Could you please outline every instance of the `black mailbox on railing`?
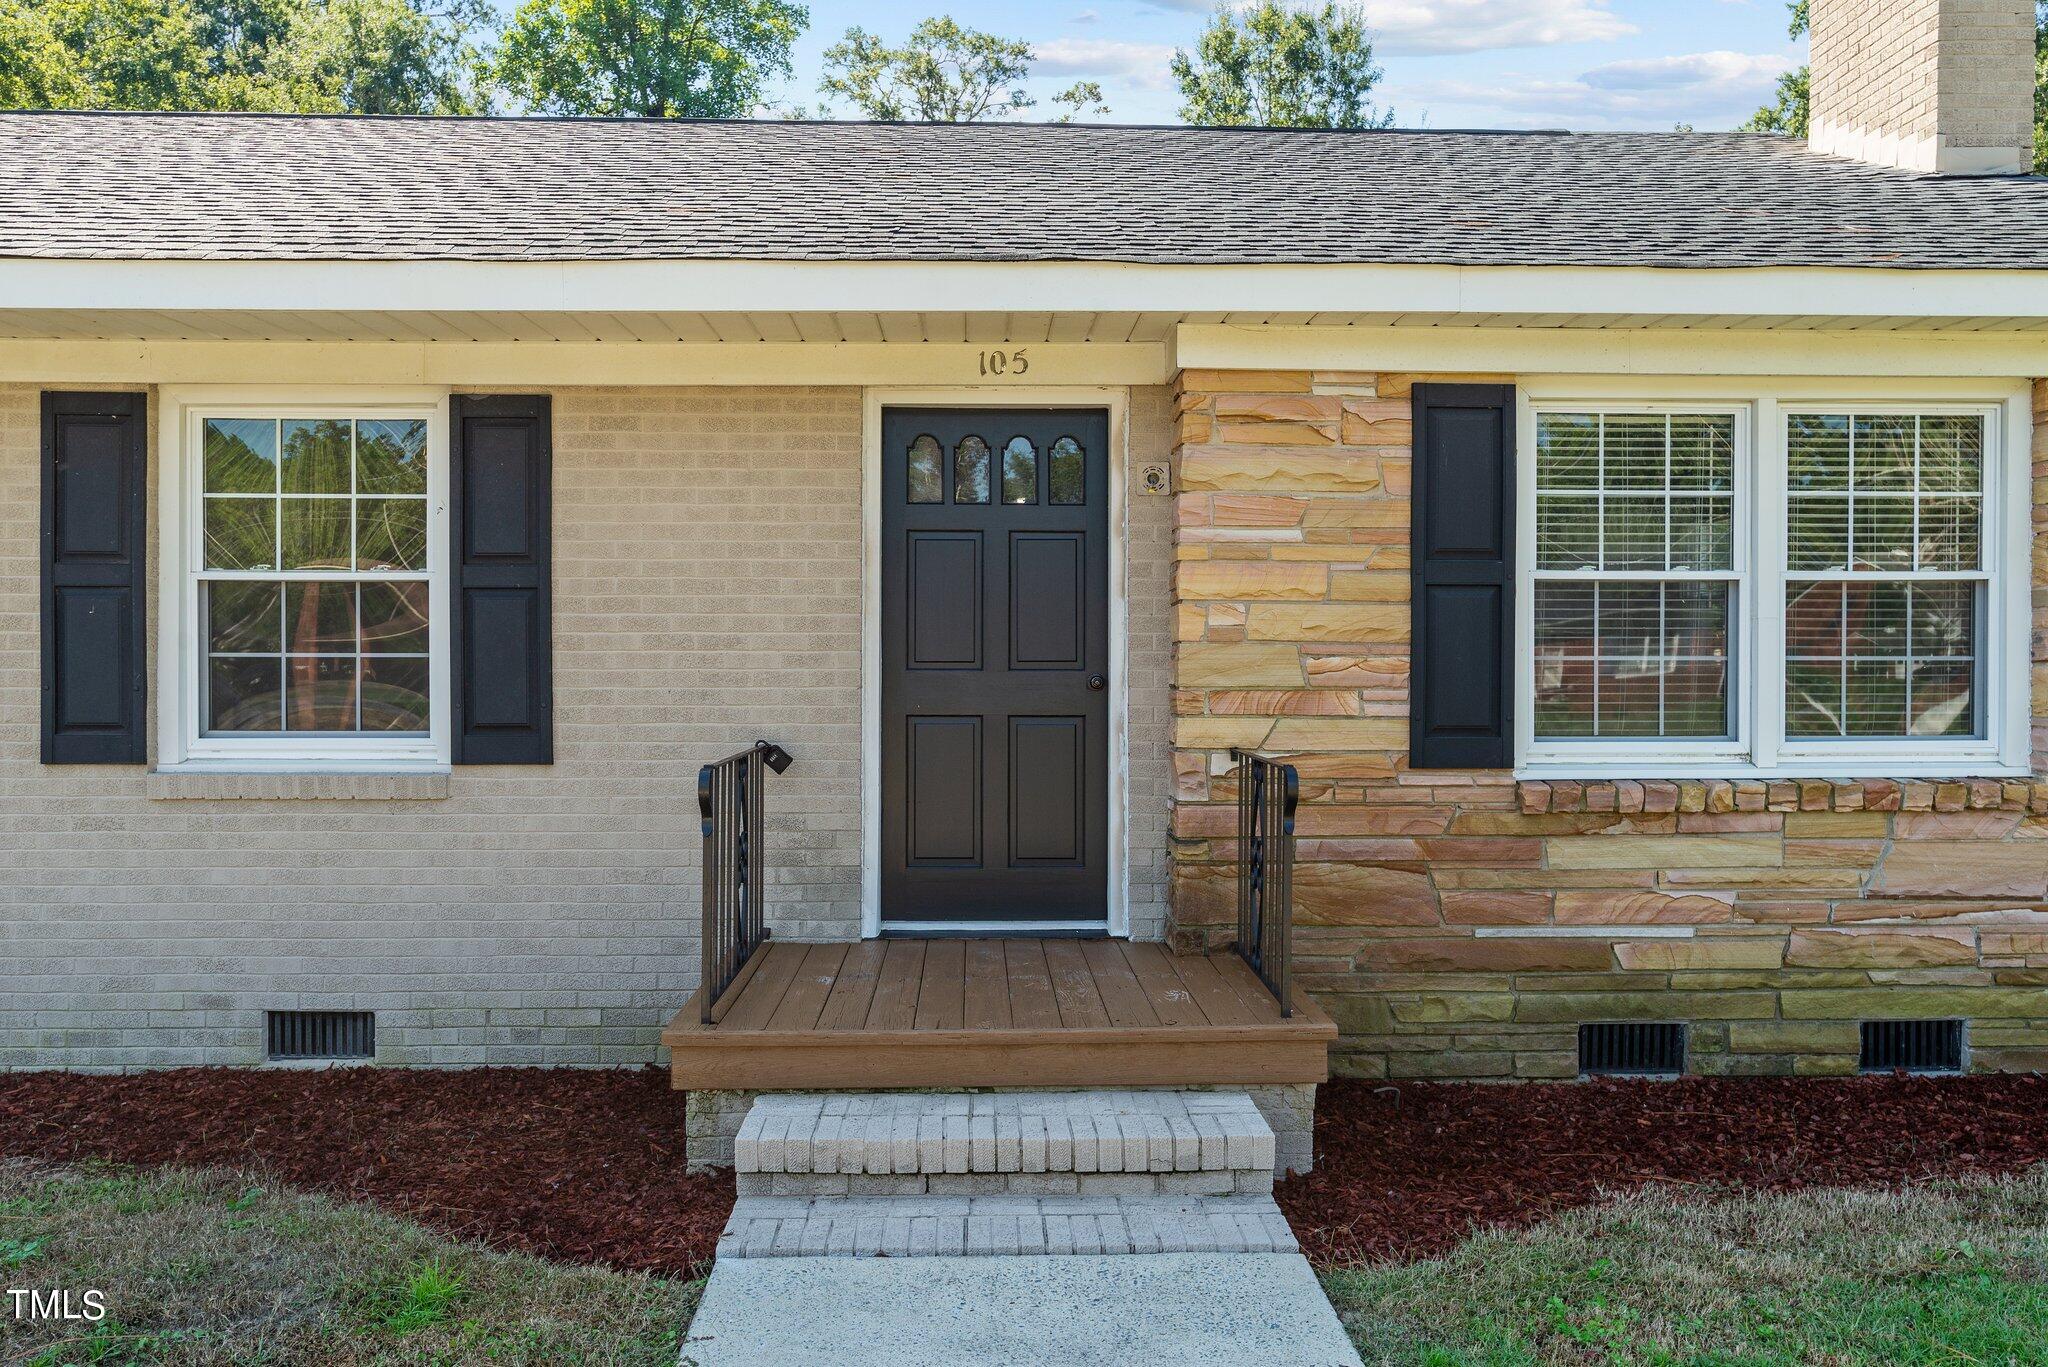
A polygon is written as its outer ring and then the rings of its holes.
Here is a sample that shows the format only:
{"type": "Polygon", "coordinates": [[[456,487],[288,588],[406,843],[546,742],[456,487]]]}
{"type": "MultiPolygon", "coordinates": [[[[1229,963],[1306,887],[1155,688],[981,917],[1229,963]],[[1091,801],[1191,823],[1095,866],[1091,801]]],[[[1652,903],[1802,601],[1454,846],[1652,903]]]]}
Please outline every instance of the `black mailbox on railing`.
{"type": "Polygon", "coordinates": [[[1277,999],[1283,1017],[1292,1015],[1290,968],[1295,819],[1300,789],[1296,767],[1234,748],[1230,753],[1237,762],[1237,832],[1238,902],[1237,951],[1277,999]]]}
{"type": "Polygon", "coordinates": [[[699,769],[698,789],[703,847],[702,964],[699,995],[702,1024],[714,1024],[716,1004],[769,934],[765,921],[765,875],[762,800],[766,771],[781,773],[791,767],[792,755],[764,739],[747,750],[699,769]]]}

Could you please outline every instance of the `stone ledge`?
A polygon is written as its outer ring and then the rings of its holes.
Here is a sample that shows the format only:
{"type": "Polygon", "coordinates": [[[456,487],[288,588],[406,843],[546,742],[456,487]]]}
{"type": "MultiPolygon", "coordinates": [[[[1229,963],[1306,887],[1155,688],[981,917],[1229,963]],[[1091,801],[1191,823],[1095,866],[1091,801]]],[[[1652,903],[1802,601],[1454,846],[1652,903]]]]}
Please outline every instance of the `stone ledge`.
{"type": "Polygon", "coordinates": [[[257,773],[152,771],[146,776],[145,790],[147,798],[158,800],[436,800],[449,797],[450,775],[446,772],[400,773],[257,773]]]}
{"type": "Polygon", "coordinates": [[[1772,779],[1517,781],[1518,804],[1523,814],[1612,812],[1628,814],[1835,811],[1872,811],[1877,812],[1995,810],[2048,815],[2048,779],[1935,778],[1898,780],[1772,779]]]}

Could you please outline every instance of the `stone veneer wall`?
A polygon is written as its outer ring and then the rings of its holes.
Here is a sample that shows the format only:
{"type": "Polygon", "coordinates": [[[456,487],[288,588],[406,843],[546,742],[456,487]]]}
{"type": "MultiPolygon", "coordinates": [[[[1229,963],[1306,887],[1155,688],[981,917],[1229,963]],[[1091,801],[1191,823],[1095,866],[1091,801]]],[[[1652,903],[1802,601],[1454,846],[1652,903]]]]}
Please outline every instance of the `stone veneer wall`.
{"type": "MultiPolygon", "coordinates": [[[[1972,1068],[2048,1068],[2048,782],[1669,782],[1518,785],[1506,772],[1410,772],[1406,766],[1411,376],[1332,372],[1189,372],[1181,376],[1178,413],[1173,940],[1182,948],[1227,941],[1234,925],[1235,794],[1229,746],[1287,754],[1302,770],[1295,972],[1341,1025],[1332,1069],[1366,1077],[1556,1078],[1576,1075],[1576,1025],[1595,1020],[1686,1020],[1694,1072],[1841,1073],[1855,1070],[1861,1018],[1969,1018],[1972,1068]]],[[[2048,773],[2048,554],[2048,385],[2036,384],[2034,768],[2048,773]]]]}

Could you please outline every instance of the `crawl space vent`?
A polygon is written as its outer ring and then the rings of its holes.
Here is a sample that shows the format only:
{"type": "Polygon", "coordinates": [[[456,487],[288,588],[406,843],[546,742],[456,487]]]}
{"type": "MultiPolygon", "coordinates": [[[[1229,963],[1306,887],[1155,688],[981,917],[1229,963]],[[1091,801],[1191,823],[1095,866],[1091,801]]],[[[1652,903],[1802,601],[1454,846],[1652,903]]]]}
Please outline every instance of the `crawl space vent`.
{"type": "Polygon", "coordinates": [[[375,1052],[374,1014],[369,1011],[271,1011],[267,1013],[268,1058],[273,1061],[373,1059],[375,1052]]]}
{"type": "Polygon", "coordinates": [[[1942,1020],[1862,1021],[1860,1067],[1865,1071],[1954,1072],[1962,1068],[1963,1020],[1942,1020]]]}
{"type": "Polygon", "coordinates": [[[1579,1070],[1586,1075],[1672,1075],[1684,1072],[1685,1040],[1683,1024],[1674,1022],[1608,1022],[1582,1024],[1579,1029],[1579,1070]]]}

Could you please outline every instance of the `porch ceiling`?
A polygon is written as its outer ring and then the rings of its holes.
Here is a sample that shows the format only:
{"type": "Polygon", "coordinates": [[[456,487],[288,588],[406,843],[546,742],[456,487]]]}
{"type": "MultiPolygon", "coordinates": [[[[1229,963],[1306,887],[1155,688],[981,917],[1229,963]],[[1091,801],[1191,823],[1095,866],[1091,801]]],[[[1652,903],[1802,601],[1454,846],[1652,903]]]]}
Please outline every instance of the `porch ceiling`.
{"type": "Polygon", "coordinates": [[[0,309],[0,338],[23,340],[145,340],[450,343],[909,344],[1165,344],[1183,324],[1260,328],[1369,328],[1648,329],[1688,331],[1799,331],[2048,333],[2048,317],[1696,314],[1389,312],[894,312],[638,312],[45,309],[0,309]]]}

